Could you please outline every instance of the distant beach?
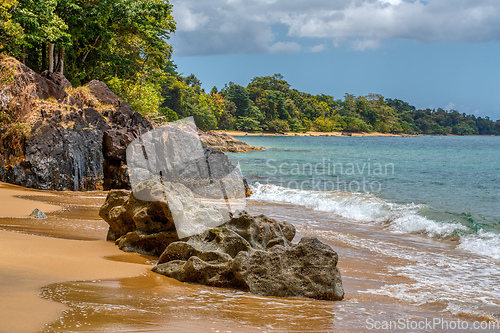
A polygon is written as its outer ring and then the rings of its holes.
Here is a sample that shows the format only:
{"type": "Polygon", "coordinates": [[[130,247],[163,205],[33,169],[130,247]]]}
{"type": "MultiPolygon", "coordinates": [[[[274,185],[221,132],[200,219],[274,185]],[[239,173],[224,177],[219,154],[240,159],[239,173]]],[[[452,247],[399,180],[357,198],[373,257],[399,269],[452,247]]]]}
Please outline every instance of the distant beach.
{"type": "Polygon", "coordinates": [[[337,136],[347,136],[360,137],[364,136],[375,137],[403,137],[416,136],[418,135],[402,134],[385,133],[375,132],[364,132],[356,133],[336,131],[334,132],[305,132],[295,133],[291,132],[281,133],[257,132],[233,131],[216,130],[216,132],[225,133],[231,136],[237,137],[246,136],[318,136],[322,137],[337,136]]]}

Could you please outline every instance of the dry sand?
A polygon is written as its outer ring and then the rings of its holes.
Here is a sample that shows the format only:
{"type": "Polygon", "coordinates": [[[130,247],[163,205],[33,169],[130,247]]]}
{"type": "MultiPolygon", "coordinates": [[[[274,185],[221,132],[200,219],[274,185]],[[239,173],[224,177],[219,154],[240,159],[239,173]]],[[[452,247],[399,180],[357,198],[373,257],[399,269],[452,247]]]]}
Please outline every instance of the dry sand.
{"type": "MultiPolygon", "coordinates": [[[[57,282],[119,278],[136,276],[146,271],[150,266],[107,260],[103,257],[121,256],[125,255],[115,247],[113,243],[104,241],[79,241],[44,237],[5,231],[0,231],[0,252],[2,256],[0,263],[0,332],[31,332],[39,330],[45,324],[57,319],[66,308],[63,304],[45,300],[38,296],[39,290],[44,286],[57,282]]],[[[6,216],[19,217],[28,215],[35,208],[39,208],[46,212],[60,208],[56,206],[14,197],[20,195],[29,195],[39,191],[27,190],[0,182],[0,216],[6,216]]]]}

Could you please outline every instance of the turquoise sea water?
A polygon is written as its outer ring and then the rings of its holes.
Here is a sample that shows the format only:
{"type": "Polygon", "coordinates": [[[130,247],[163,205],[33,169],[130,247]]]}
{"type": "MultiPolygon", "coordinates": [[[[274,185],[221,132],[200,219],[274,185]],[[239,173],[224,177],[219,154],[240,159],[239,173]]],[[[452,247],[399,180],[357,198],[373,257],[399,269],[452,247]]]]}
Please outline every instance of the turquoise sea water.
{"type": "Polygon", "coordinates": [[[255,199],[273,202],[300,205],[316,210],[328,212],[347,218],[366,222],[387,224],[390,231],[404,233],[421,233],[428,237],[441,238],[453,236],[459,239],[458,248],[495,259],[500,259],[500,137],[447,137],[439,136],[405,137],[247,137],[238,138],[252,145],[266,147],[265,151],[254,151],[236,155],[243,173],[253,187],[255,199]]]}

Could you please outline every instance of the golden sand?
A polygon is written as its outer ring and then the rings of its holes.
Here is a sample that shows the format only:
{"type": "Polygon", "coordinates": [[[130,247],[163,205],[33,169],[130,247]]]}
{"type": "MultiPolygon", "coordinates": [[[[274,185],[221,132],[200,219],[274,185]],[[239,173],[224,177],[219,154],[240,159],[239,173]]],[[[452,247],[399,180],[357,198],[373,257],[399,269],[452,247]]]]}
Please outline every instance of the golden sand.
{"type": "MultiPolygon", "coordinates": [[[[105,260],[106,256],[124,255],[113,243],[102,241],[81,241],[44,237],[5,231],[0,231],[0,251],[2,258],[0,262],[0,332],[31,332],[39,330],[43,325],[57,319],[66,307],[62,304],[45,300],[38,296],[40,288],[51,283],[78,280],[87,280],[120,278],[136,276],[148,270],[148,266],[137,264],[105,260]]],[[[14,196],[38,193],[41,191],[26,190],[0,183],[0,215],[5,216],[19,217],[29,215],[34,208],[39,208],[46,212],[57,210],[58,206],[18,198],[14,196]]]]}

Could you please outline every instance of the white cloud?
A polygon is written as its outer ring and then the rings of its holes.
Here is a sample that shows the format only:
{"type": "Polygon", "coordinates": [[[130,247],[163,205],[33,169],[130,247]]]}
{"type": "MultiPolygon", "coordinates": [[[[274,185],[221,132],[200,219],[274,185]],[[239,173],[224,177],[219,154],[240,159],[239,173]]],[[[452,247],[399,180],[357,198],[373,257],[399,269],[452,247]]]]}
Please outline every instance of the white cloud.
{"type": "MultiPolygon", "coordinates": [[[[407,39],[425,43],[445,41],[474,42],[500,41],[500,1],[496,0],[385,0],[308,0],[257,0],[253,1],[229,0],[198,1],[194,0],[172,0],[177,27],[176,35],[172,40],[177,53],[183,55],[226,53],[251,53],[296,52],[301,49],[299,43],[306,41],[330,40],[336,45],[345,46],[358,50],[372,49],[381,46],[380,42],[386,39],[407,39]],[[278,25],[285,28],[278,33],[272,29],[278,25]]],[[[321,51],[321,47],[314,46],[315,50],[321,51]]]]}
{"type": "Polygon", "coordinates": [[[300,51],[301,49],[301,45],[296,42],[282,42],[280,41],[275,43],[269,47],[269,52],[272,53],[296,53],[300,51]]]}
{"type": "Polygon", "coordinates": [[[321,43],[323,44],[318,44],[313,46],[313,47],[310,48],[310,52],[316,53],[317,52],[322,52],[326,48],[325,44],[321,43]]]}
{"type": "Polygon", "coordinates": [[[379,48],[381,44],[380,40],[374,39],[356,39],[351,41],[350,42],[350,46],[352,50],[358,51],[362,51],[375,49],[379,48]]]}

